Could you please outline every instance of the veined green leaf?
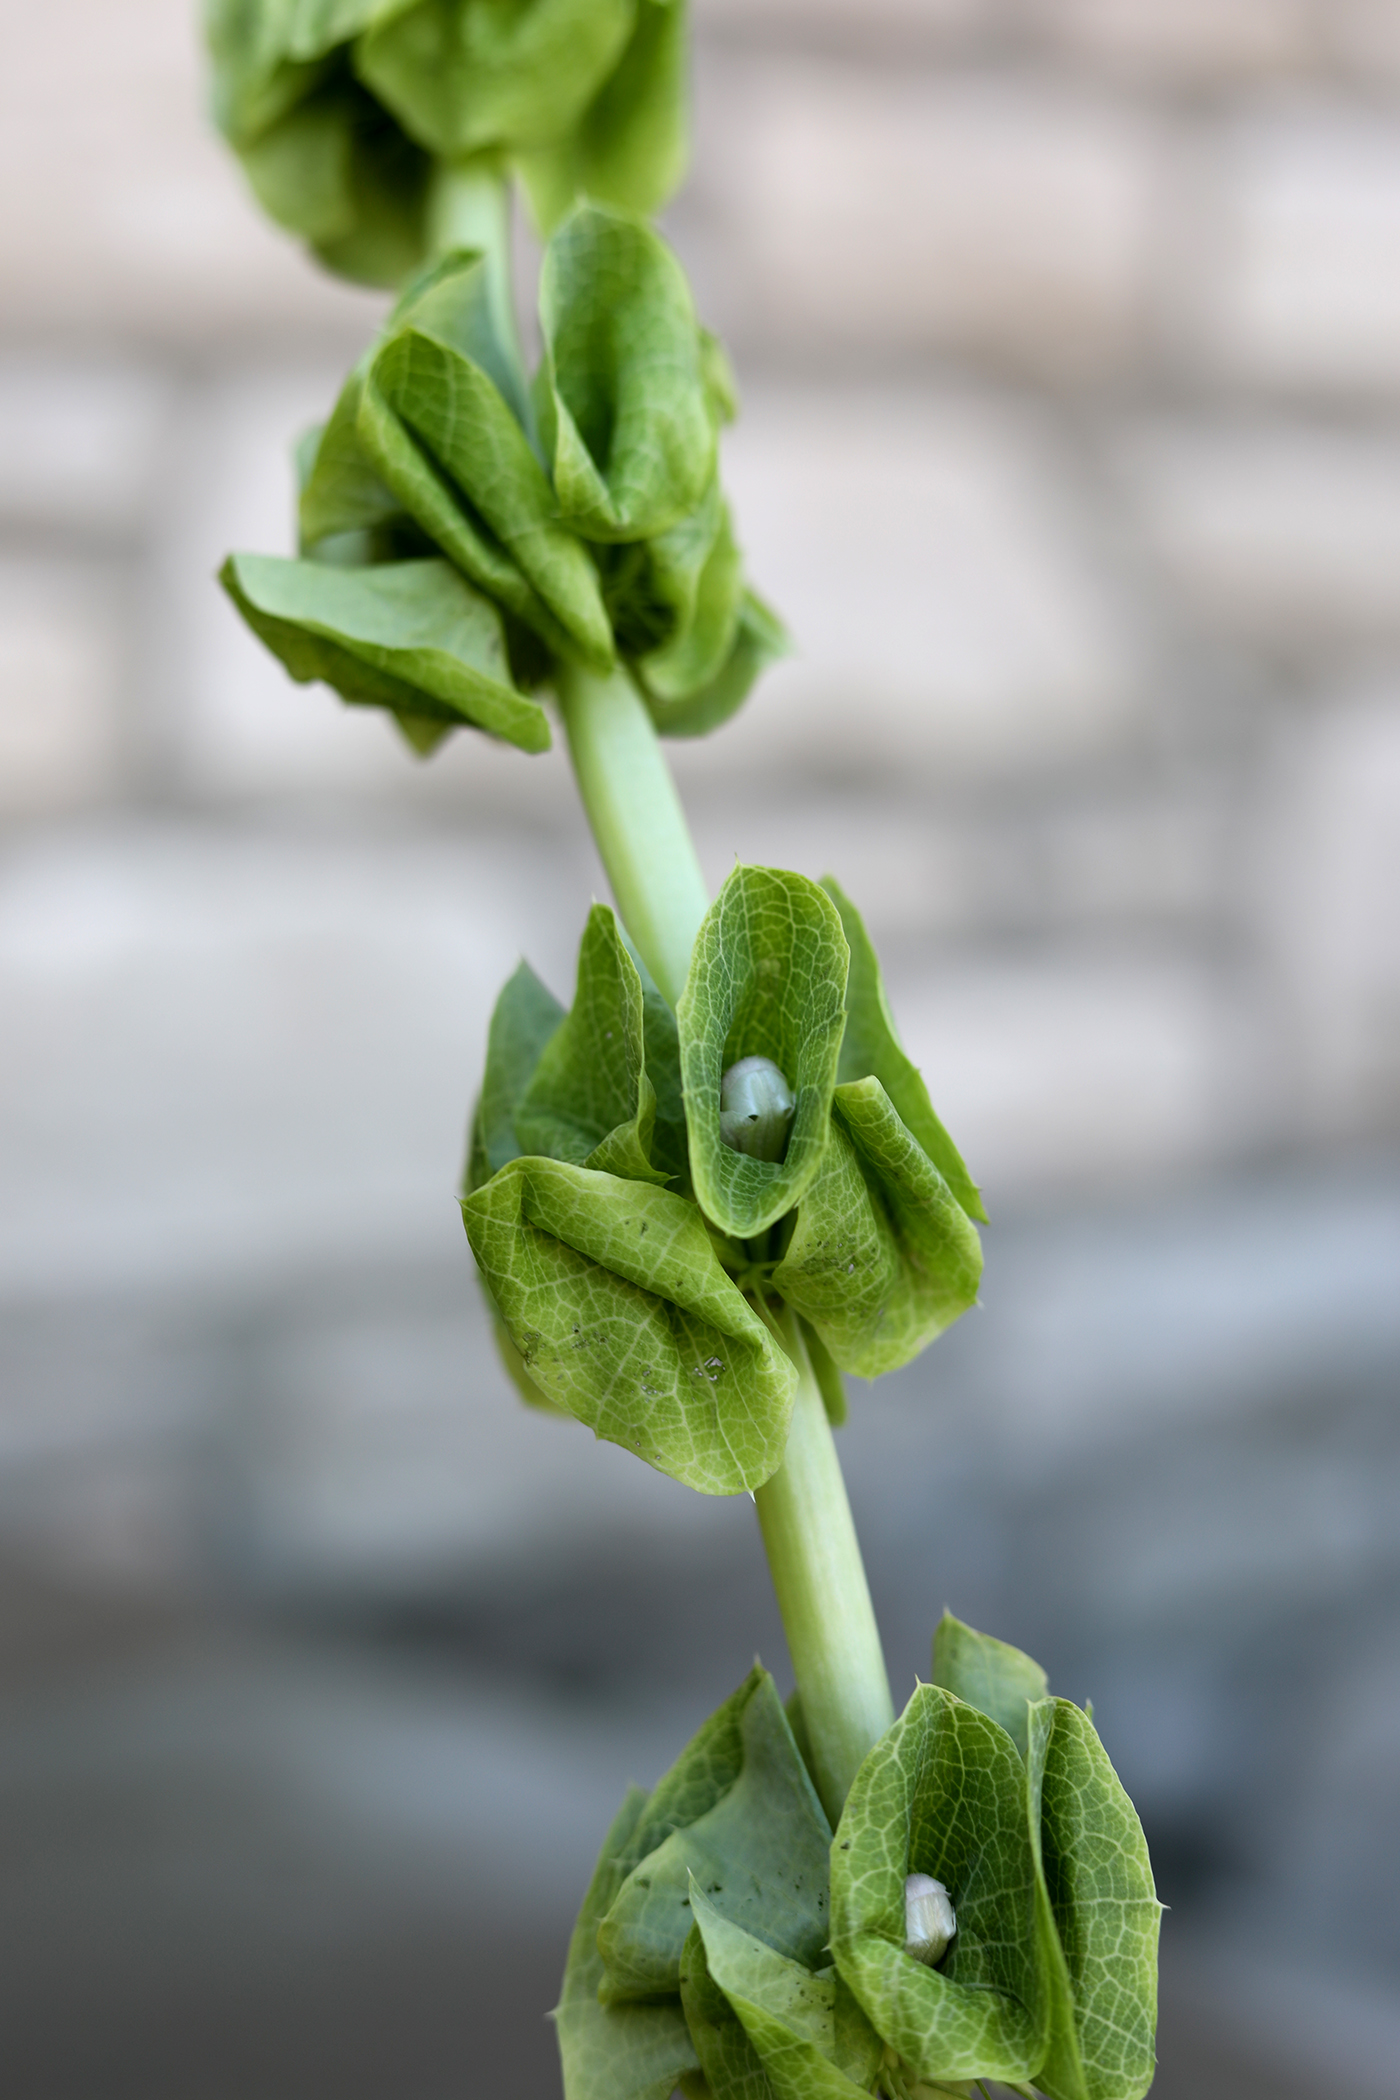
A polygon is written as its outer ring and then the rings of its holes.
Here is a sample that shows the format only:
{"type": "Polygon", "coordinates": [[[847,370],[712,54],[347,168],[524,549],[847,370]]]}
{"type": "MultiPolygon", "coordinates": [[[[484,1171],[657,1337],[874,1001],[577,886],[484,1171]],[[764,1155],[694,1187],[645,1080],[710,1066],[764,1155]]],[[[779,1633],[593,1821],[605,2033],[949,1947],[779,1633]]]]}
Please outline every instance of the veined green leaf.
{"type": "Polygon", "coordinates": [[[701,926],[677,1013],[692,1176],[698,1202],[721,1231],[750,1239],[794,1207],[820,1171],[826,1141],[844,1016],[843,1003],[848,951],[835,908],[817,885],[791,872],[741,865],[732,872],[701,926]],[[739,1057],[763,1055],[777,1063],[796,1099],[785,1159],[771,1164],[731,1150],[720,1137],[720,1087],[723,1074],[739,1057]]]}
{"type": "Polygon", "coordinates": [[[347,568],[273,557],[233,555],[219,577],[246,620],[301,683],[322,679],[350,703],[382,706],[394,713],[455,727],[467,722],[533,753],[550,748],[550,732],[543,709],[511,685],[499,615],[446,561],[430,560],[347,568]]]}
{"type": "Polygon", "coordinates": [[[639,1821],[629,1845],[618,1887],[637,1865],[677,1831],[688,1827],[711,1811],[738,1779],[744,1764],[744,1714],[768,1675],[757,1662],[737,1689],[702,1724],[652,1792],[643,1818],[639,1821]]]}
{"type": "Polygon", "coordinates": [[[716,489],[716,519],[699,565],[693,559],[699,549],[694,538],[687,538],[684,524],[650,546],[660,590],[669,592],[678,614],[671,637],[639,659],[636,671],[647,692],[662,709],[688,701],[712,685],[732,656],[744,602],[742,555],[732,533],[727,506],[718,499],[716,489]]]}
{"type": "Polygon", "coordinates": [[[572,641],[484,521],[427,454],[386,403],[370,373],[359,381],[356,399],[356,437],[373,470],[394,493],[407,516],[469,580],[557,652],[568,653],[572,641]]]}
{"type": "Polygon", "coordinates": [[[547,236],[578,198],[585,197],[650,218],[662,208],[683,178],[690,147],[686,99],[688,23],[687,0],[641,0],[631,35],[616,66],[572,128],[556,146],[521,155],[520,164],[538,226],[547,236]]]}
{"type": "Polygon", "coordinates": [[[744,1704],[739,1720],[741,1765],[727,1791],[702,1816],[674,1832],[631,1871],[600,1926],[598,1937],[607,1975],[601,1991],[605,1999],[648,1998],[679,1989],[681,1956],[692,1921],[691,1876],[724,1913],[787,1954],[810,1964],[827,1945],[827,1858],[831,1832],[770,1677],[765,1672],[744,1704]]]}
{"type": "Polygon", "coordinates": [[[543,1050],[565,1017],[565,1010],[523,960],[498,997],[489,1027],[485,1073],[474,1119],[463,1193],[469,1195],[522,1151],[515,1129],[516,1111],[537,1068],[543,1050]]]}
{"type": "Polygon", "coordinates": [[[383,342],[411,327],[443,343],[471,361],[488,377],[528,436],[532,434],[533,411],[516,344],[502,334],[498,307],[492,294],[489,265],[477,249],[462,246],[445,253],[407,285],[393,307],[380,337],[383,342]]]}
{"type": "Polygon", "coordinates": [[[1028,1751],[1028,1707],[1047,1698],[1048,1685],[1044,1669],[1021,1650],[967,1626],[945,1610],[934,1635],[932,1681],[996,1721],[1011,1736],[1024,1760],[1028,1751]]]}
{"type": "Polygon", "coordinates": [[[316,551],[325,542],[353,533],[373,533],[407,518],[403,503],[376,471],[359,440],[357,425],[366,359],[351,372],[327,421],[309,452],[307,469],[302,477],[299,507],[299,530],[302,554],[321,558],[316,551]]]}
{"type": "Polygon", "coordinates": [[[839,1368],[873,1378],[908,1362],[975,1301],[982,1263],[979,1236],[938,1172],[896,1114],[878,1079],[869,1078],[834,1089],[830,1135],[815,1178],[800,1199],[792,1235],[772,1279],[774,1287],[813,1328],[839,1368]]]}
{"type": "MultiPolygon", "coordinates": [[[[434,539],[456,558],[460,537],[462,566],[481,559],[480,545],[491,546],[464,507],[464,498],[529,588],[510,608],[531,625],[535,601],[542,602],[553,619],[545,640],[562,634],[566,647],[600,672],[612,665],[612,640],[596,573],[579,539],[558,522],[555,496],[519,422],[489,376],[461,352],[413,327],[391,336],[376,356],[372,370],[373,389],[438,467],[430,517],[418,494],[421,470],[410,487],[402,480],[409,463],[400,446],[401,465],[390,455],[377,462],[383,475],[434,539]],[[443,530],[445,497],[456,514],[452,541],[443,530]],[[453,503],[451,483],[462,493],[453,503]]],[[[373,453],[376,444],[361,411],[360,434],[373,453]]]]}
{"type": "Polygon", "coordinates": [[[847,989],[847,1019],[838,1076],[843,1083],[872,1076],[878,1079],[900,1117],[942,1175],[960,1205],[974,1221],[987,1222],[981,1195],[931,1104],[923,1078],[902,1049],[884,991],[879,961],[860,915],[832,877],[827,876],[822,885],[837,906],[852,956],[847,989]]]}
{"type": "Polygon", "coordinates": [[[521,1151],[590,1167],[634,1180],[664,1183],[671,1177],[651,1159],[657,1099],[646,1069],[642,988],[639,973],[622,939],[614,913],[605,905],[593,906],[581,945],[575,1002],[546,1045],[516,1109],[515,1128],[521,1151]]]}
{"type": "Polygon", "coordinates": [[[621,56],[634,24],[637,0],[531,0],[506,7],[493,0],[418,0],[418,4],[358,42],[355,61],[360,76],[413,137],[436,155],[456,157],[496,145],[509,150],[544,144],[563,135],[578,119],[621,56]]]}
{"type": "MultiPolygon", "coordinates": [[[[738,2020],[775,2100],[852,2100],[868,2095],[884,2047],[834,1968],[814,1974],[806,1964],[787,1958],[728,1917],[706,1896],[697,1879],[692,1884],[692,1903],[711,1993],[717,1990],[738,2020]]],[[[706,1992],[692,1956],[688,1964],[690,1988],[682,1993],[688,2019],[694,2002],[722,2047],[721,2062],[749,2068],[726,2027],[713,1996],[706,1992]]],[[[695,2036],[700,2061],[714,2086],[704,2040],[695,2036]]]]}
{"type": "Polygon", "coordinates": [[[680,1965],[680,1994],[685,2020],[703,2073],[705,2100],[773,2100],[773,2091],[761,2062],[739,2017],[710,1973],[698,1925],[693,1925],[683,1948],[680,1965]]]}
{"type": "Polygon", "coordinates": [[[598,1987],[603,1971],[596,1930],[625,1876],[638,1831],[646,1819],[648,1796],[632,1787],[607,1837],[570,1942],[560,2003],[554,2015],[562,2065],[565,2100],[670,2100],[678,2079],[699,2069],[679,2003],[605,2006],[599,2002],[598,1987]]]}
{"type": "Polygon", "coordinates": [[[666,703],[644,688],[642,692],[660,734],[687,738],[705,735],[728,720],[742,706],[758,677],[768,666],[789,652],[791,642],[779,619],[752,591],[745,589],[741,599],[733,644],[728,658],[711,683],[681,700],[666,703]]]}
{"type": "Polygon", "coordinates": [[[1051,2014],[1049,2054],[1036,2079],[1051,2100],[1142,2100],[1154,2077],[1158,1938],[1160,1915],[1147,1848],[1136,1814],[1087,1716],[1066,1700],[1044,1698],[1029,1707],[1028,1792],[1032,1838],[1051,1930],[1046,1933],[1051,2014]]]}
{"type": "Polygon", "coordinates": [[[547,244],[539,300],[547,356],[536,398],[562,516],[585,539],[629,541],[654,537],[696,509],[714,472],[717,434],[704,383],[698,328],[684,272],[660,236],[638,220],[586,203],[571,213],[547,244]]]}
{"type": "Polygon", "coordinates": [[[924,2080],[988,2078],[1019,2084],[1037,2076],[1048,2039],[1036,1919],[1036,1873],[1026,1812],[1026,1770],[1004,1729],[939,1687],[919,1686],[901,1717],[868,1755],[851,1789],[832,1851],[832,1946],[838,1968],[876,2030],[924,2080]],[[904,1879],[913,1871],[930,1874],[947,1887],[957,1914],[957,1935],[940,1969],[929,1968],[905,1954],[904,1879]]]}
{"type": "Polygon", "coordinates": [[[462,1204],[475,1258],[530,1375],[550,1399],[611,1440],[702,1493],[726,1494],[756,1487],[782,1462],[796,1380],[796,1370],[720,1265],[695,1205],[659,1187],[541,1158],[522,1158],[508,1164],[462,1204]]]}

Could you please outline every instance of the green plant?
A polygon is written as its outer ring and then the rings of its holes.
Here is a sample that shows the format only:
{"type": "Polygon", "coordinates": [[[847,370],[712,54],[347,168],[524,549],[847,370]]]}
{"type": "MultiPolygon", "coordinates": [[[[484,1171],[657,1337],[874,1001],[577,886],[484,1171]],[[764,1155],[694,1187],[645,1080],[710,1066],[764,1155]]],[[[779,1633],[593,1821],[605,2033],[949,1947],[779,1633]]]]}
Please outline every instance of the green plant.
{"type": "Polygon", "coordinates": [[[559,719],[616,905],[591,910],[568,1012],[523,964],[497,1002],[463,1185],[463,1217],[503,1356],[523,1400],[576,1419],[703,1494],[753,1492],[797,1682],[786,1708],[757,1667],[649,1796],[631,1793],[606,1841],[573,1938],[557,2020],[568,2100],[758,2100],[967,2091],[986,2078],[1063,2100],[1138,2100],[1152,2080],[1158,1907],[1141,1830],[1085,1712],[1053,1697],[1031,1659],[946,1617],[935,1635],[932,1676],[897,1719],[831,1430],[846,1417],[843,1372],[871,1378],[907,1362],[976,1299],[981,1198],[898,1039],[865,926],[835,882],[740,865],[710,903],[657,736],[708,734],[734,712],[785,636],[747,582],[718,477],[718,433],[736,406],[724,352],[697,322],[682,268],[646,218],[670,195],[684,162],[684,0],[211,0],[217,112],[265,206],[335,270],[398,288],[397,302],[320,428],[300,448],[299,558],[232,555],[222,578],[238,609],[295,676],[388,712],[421,754],[464,725],[538,753],[559,719]],[[520,178],[545,238],[539,300],[543,358],[527,377],[514,323],[507,237],[509,184],[520,178]]]}

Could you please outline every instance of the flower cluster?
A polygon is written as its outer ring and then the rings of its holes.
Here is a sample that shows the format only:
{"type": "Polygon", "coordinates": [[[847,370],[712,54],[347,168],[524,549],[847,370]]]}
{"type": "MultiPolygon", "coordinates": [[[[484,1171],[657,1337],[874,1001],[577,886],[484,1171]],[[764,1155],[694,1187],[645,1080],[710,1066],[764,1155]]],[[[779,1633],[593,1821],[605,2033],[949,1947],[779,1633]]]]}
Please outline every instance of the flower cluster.
{"type": "Polygon", "coordinates": [[[1029,1657],[946,1616],[934,1637],[933,1674],[863,1763],[833,1834],[807,1773],[800,1706],[784,1708],[760,1667],[704,1726],[649,1797],[634,1788],[608,1835],[571,1944],[557,2020],[567,2100],[662,2100],[677,2084],[689,2100],[912,2100],[931,2093],[969,2095],[976,2080],[1036,2086],[1053,2100],[1140,2100],[1154,2077],[1155,1957],[1160,1913],[1140,1826],[1084,1711],[1049,1694],[1044,1674],[1029,1657]],[[947,1888],[955,1907],[955,1936],[933,1964],[905,1943],[909,1876],[947,1888]]]}
{"type": "Polygon", "coordinates": [[[732,383],[720,345],[698,325],[683,271],[662,239],[640,221],[593,203],[572,210],[546,247],[541,282],[542,364],[527,385],[485,256],[457,250],[422,274],[397,302],[379,338],[349,377],[327,423],[301,446],[300,559],[231,555],[221,577],[242,614],[298,680],[322,679],[350,702],[387,708],[417,750],[428,751],[453,727],[472,726],[534,752],[549,747],[550,723],[535,693],[566,664],[603,674],[623,662],[664,734],[702,735],[737,710],[762,668],[786,646],[781,625],[747,586],[718,476],[718,432],[734,410],[732,383]]]}
{"type": "Polygon", "coordinates": [[[581,946],[575,1002],[567,1016],[523,963],[497,1002],[468,1165],[464,1223],[521,1389],[698,1490],[721,1494],[759,1487],[781,1464],[798,1372],[774,1327],[784,1307],[794,1314],[832,1412],[842,1411],[840,1371],[872,1377],[906,1363],[975,1300],[981,1267],[979,1195],[894,1032],[874,951],[856,909],[837,887],[777,869],[736,867],[701,926],[685,991],[674,1014],[651,984],[609,908],[595,905],[581,946]],[[787,1082],[793,1106],[781,1158],[738,1150],[720,1101],[724,1074],[746,1059],[766,1060],[787,1082]]]}

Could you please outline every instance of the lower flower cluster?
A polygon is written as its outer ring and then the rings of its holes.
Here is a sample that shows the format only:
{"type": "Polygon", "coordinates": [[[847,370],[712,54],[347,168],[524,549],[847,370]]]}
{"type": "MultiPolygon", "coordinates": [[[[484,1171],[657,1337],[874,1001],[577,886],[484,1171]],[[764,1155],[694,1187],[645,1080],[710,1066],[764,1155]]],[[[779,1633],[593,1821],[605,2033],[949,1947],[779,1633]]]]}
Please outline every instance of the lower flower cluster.
{"type": "Polygon", "coordinates": [[[783,1704],[760,1666],[709,1720],[649,1796],[634,1788],[609,1832],[571,1942],[557,2022],[566,2100],[669,2100],[677,2084],[689,2100],[913,2100],[927,2092],[969,2094],[980,2080],[1040,2089],[1052,2100],[1140,2100],[1153,2079],[1158,1906],[1141,1827],[1085,1712],[1049,1694],[1044,1674],[1029,1657],[946,1616],[935,1636],[933,1674],[862,1764],[833,1835],[806,1768],[800,1708],[783,1704]],[[934,1966],[907,1948],[906,1884],[912,1874],[940,1883],[952,1898],[956,1933],[934,1966]]]}

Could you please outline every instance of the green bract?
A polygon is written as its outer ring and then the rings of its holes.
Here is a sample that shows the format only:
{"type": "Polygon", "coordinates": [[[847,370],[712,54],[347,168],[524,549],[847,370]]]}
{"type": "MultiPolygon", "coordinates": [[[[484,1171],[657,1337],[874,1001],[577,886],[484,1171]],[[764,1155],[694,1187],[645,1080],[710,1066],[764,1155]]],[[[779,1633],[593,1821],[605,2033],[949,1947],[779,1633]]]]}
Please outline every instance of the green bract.
{"type": "Polygon", "coordinates": [[[695,1205],[654,1185],[541,1158],[522,1156],[462,1203],[468,1237],[493,1299],[533,1381],[553,1403],[687,1485],[715,1495],[751,1489],[769,1478],[781,1461],[796,1381],[794,1367],[720,1265],[695,1205]]]}
{"type": "Polygon", "coordinates": [[[758,1669],[700,1732],[648,1803],[632,1799],[611,1835],[571,1947],[560,2017],[566,2100],[642,2092],[660,2033],[683,2089],[718,2100],[848,2100],[875,2093],[902,2100],[916,2084],[964,2094],[978,2078],[1035,2085],[1054,2100],[1140,2100],[1152,2078],[1158,1907],[1137,1819],[1085,1714],[1044,1694],[1044,1674],[1029,1658],[946,1617],[937,1636],[938,1668],[1015,1721],[1029,1747],[1025,1758],[1002,1725],[948,1685],[922,1686],[861,1767],[830,1848],[830,1917],[825,1872],[827,1828],[770,1682],[758,1669]],[[931,1969],[905,1955],[905,1877],[916,1870],[945,1882],[956,1906],[957,1934],[941,1965],[931,1969]]]}
{"type": "Polygon", "coordinates": [[[269,216],[306,240],[326,266],[358,281],[395,287],[428,257],[434,169],[507,161],[520,169],[542,228],[548,231],[582,195],[646,216],[659,210],[681,180],[687,155],[684,0],[206,0],[215,114],[269,216]]]}
{"type": "Polygon", "coordinates": [[[452,728],[472,725],[532,753],[550,748],[550,727],[541,705],[513,686],[497,609],[444,560],[390,561],[367,571],[254,555],[235,555],[226,560],[220,578],[244,617],[299,682],[323,681],[349,702],[386,708],[417,749],[428,750],[452,728]]]}
{"type": "Polygon", "coordinates": [[[692,1176],[698,1202],[723,1232],[753,1238],[791,1210],[822,1169],[843,1029],[848,950],[838,915],[824,891],[804,877],[781,870],[741,866],[732,872],[700,928],[678,1016],[692,1176]],[[752,1054],[771,1058],[782,1072],[796,1100],[785,1158],[776,1164],[730,1150],[720,1133],[720,1095],[722,1074],[735,1062],[752,1054]]]}
{"type": "MultiPolygon", "coordinates": [[[[873,1053],[851,1034],[861,1010],[843,1011],[848,941],[828,891],[794,873],[739,866],[700,929],[680,1010],[675,1015],[640,968],[610,909],[595,905],[581,945],[575,1003],[567,1016],[523,964],[503,992],[493,1019],[467,1174],[466,1224],[514,1377],[526,1397],[574,1414],[678,1477],[717,1493],[762,1483],[778,1464],[796,1370],[770,1330],[774,1299],[785,1299],[802,1318],[815,1374],[833,1421],[845,1418],[840,1368],[872,1376],[906,1362],[974,1300],[982,1260],[976,1229],[874,1075],[836,1083],[837,1069],[859,1068],[873,1053]],[[719,1078],[732,1062],[753,1054],[773,1059],[798,1100],[784,1160],[773,1164],[732,1150],[720,1135],[719,1078]]],[[[911,1064],[881,1039],[875,1053],[965,1189],[973,1188],[911,1064]]],[[[885,1013],[877,964],[855,909],[843,897],[867,1004],[885,1013]]]]}
{"type": "Polygon", "coordinates": [[[240,555],[225,577],[237,605],[298,678],[321,677],[349,699],[387,705],[404,723],[475,724],[533,751],[549,743],[543,713],[531,693],[562,661],[605,675],[622,656],[660,727],[677,734],[702,734],[739,706],[760,669],[785,646],[780,626],[747,590],[717,478],[717,433],[731,397],[718,352],[697,326],[684,276],[660,237],[637,221],[588,205],[571,214],[546,249],[542,295],[545,355],[532,395],[504,331],[489,265],[473,251],[456,252],[422,275],[397,303],[376,344],[350,375],[327,423],[301,453],[300,560],[260,571],[257,590],[244,578],[254,558],[240,555]],[[467,709],[439,666],[405,654],[366,673],[367,649],[380,645],[388,599],[431,603],[438,625],[471,605],[490,651],[491,693],[467,709]]]}
{"type": "Polygon", "coordinates": [[[663,1001],[644,983],[607,907],[595,907],[584,938],[574,1008],[547,1031],[553,1002],[523,966],[509,984],[493,1019],[485,1084],[473,1131],[463,1220],[490,1299],[520,1361],[511,1365],[551,1404],[704,1493],[732,1493],[760,1485],[781,1461],[796,1380],[793,1364],[723,1268],[696,1205],[662,1186],[682,1159],[674,1026],[663,1001]]]}

